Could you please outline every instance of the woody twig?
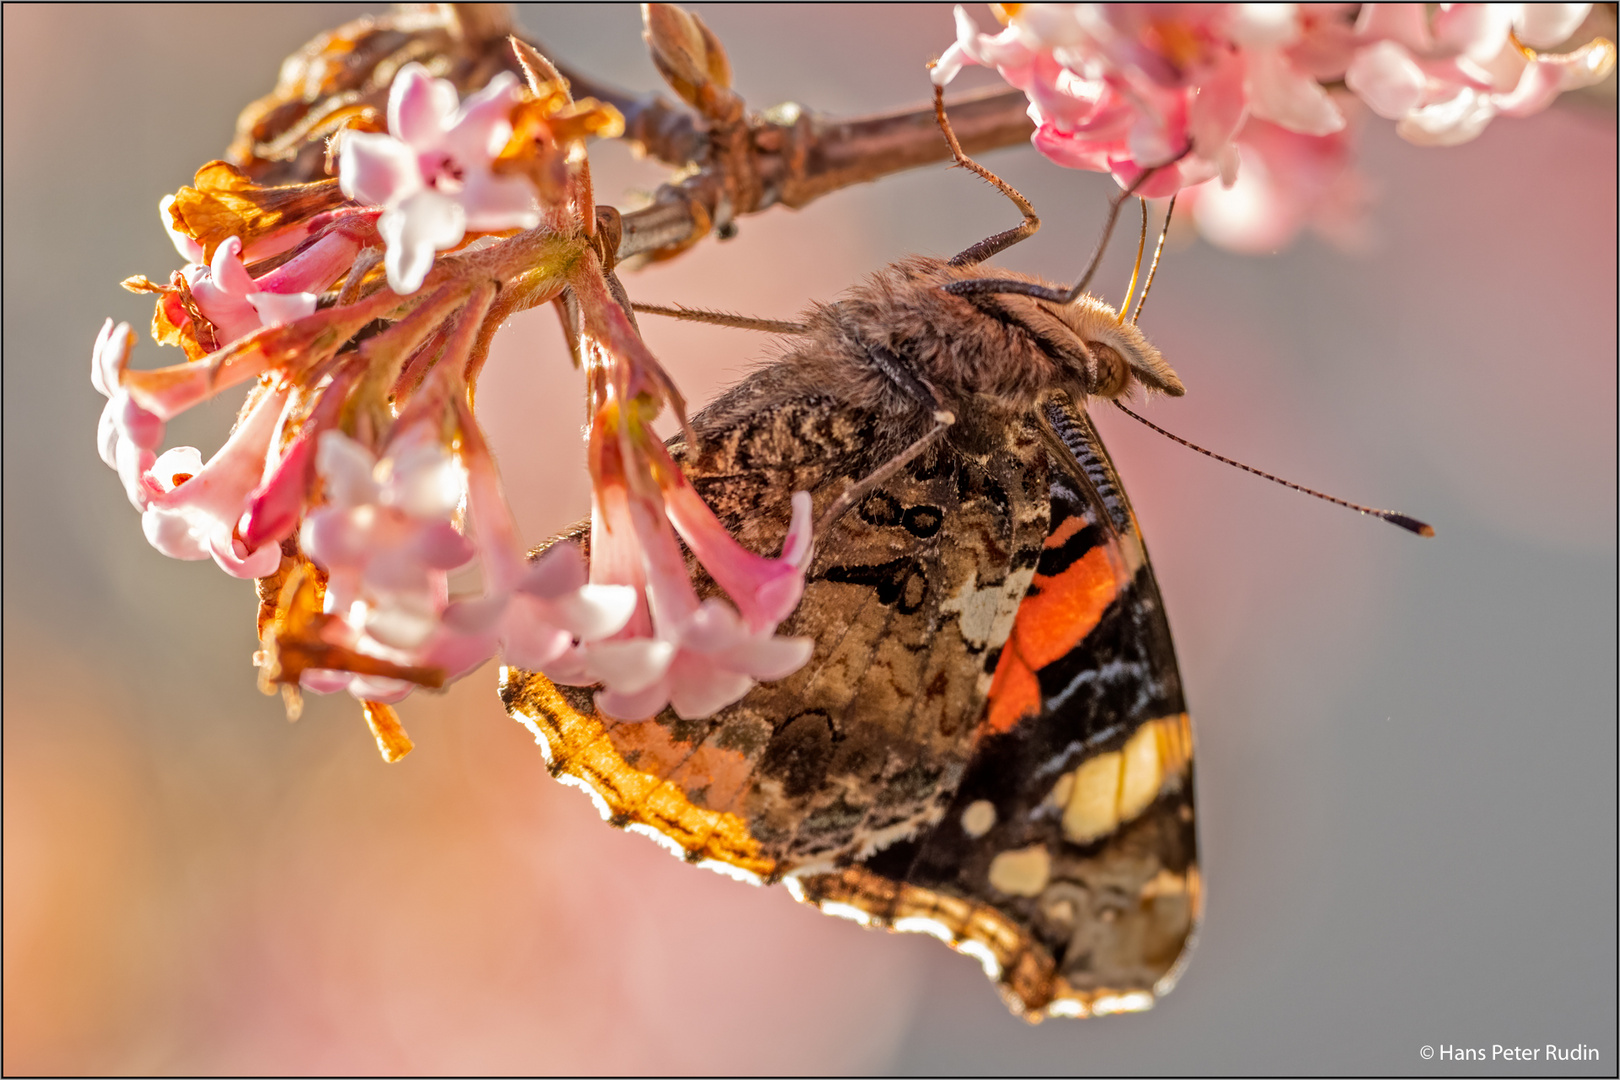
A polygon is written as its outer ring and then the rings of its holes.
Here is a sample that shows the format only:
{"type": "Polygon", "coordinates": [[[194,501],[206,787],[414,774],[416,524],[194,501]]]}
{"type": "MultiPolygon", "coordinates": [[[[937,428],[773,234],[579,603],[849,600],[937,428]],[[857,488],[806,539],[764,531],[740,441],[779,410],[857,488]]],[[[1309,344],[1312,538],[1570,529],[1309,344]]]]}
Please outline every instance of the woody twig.
{"type": "MultiPolygon", "coordinates": [[[[635,95],[556,62],[577,100],[589,97],[614,106],[624,115],[624,140],[643,153],[685,174],[657,189],[648,205],[622,213],[617,261],[640,255],[667,259],[712,233],[727,235],[738,218],[780,205],[797,208],[842,188],[949,158],[930,104],[857,118],[834,118],[793,102],[756,113],[732,89],[724,49],[700,19],[671,5],[647,5],[645,34],[654,63],[681,100],[656,93],[635,95]]],[[[547,51],[513,26],[509,5],[499,4],[407,5],[393,14],[357,20],[315,40],[290,59],[274,92],[245,109],[229,156],[257,181],[283,183],[321,179],[329,175],[326,140],[344,127],[380,130],[391,76],[406,60],[424,61],[466,93],[480,88],[500,70],[523,74],[508,40],[509,34],[547,51]]],[[[966,152],[977,153],[1026,141],[1033,129],[1022,93],[1009,89],[964,97],[950,104],[953,126],[966,152]]]]}

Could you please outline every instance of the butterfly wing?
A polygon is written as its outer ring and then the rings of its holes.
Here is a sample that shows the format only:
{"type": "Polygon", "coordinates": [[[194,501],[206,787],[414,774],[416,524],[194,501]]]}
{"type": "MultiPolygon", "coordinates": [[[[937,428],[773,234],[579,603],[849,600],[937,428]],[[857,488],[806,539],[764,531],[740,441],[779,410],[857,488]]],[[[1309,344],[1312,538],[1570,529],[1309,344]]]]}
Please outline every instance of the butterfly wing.
{"type": "MultiPolygon", "coordinates": [[[[937,823],[966,770],[992,672],[1047,535],[1046,455],[1034,422],[999,419],[976,430],[967,422],[883,483],[820,538],[800,606],[778,631],[814,640],[812,660],[788,678],[759,686],[708,720],[682,721],[669,710],[647,722],[621,724],[597,713],[590,688],[556,687],[539,674],[502,669],[502,692],[510,711],[536,732],[555,775],[589,790],[610,822],[657,838],[692,861],[760,880],[845,865],[937,823]]],[[[755,551],[770,553],[782,544],[792,492],[809,489],[818,514],[851,484],[884,466],[916,434],[830,398],[784,396],[767,367],[695,418],[702,453],[678,453],[688,476],[730,530],[755,551]]],[[[714,589],[700,573],[700,592],[714,589]]]]}
{"type": "Polygon", "coordinates": [[[1192,941],[1202,907],[1193,814],[1192,740],[1166,618],[1133,515],[1105,449],[1083,410],[1055,401],[1042,414],[1054,466],[1050,471],[1050,526],[1034,580],[996,664],[995,678],[966,772],[938,826],[835,873],[798,876],[787,883],[801,900],[889,929],[931,933],[981,961],[1014,1010],[1032,1018],[1146,1009],[1173,985],[1192,941]]]}

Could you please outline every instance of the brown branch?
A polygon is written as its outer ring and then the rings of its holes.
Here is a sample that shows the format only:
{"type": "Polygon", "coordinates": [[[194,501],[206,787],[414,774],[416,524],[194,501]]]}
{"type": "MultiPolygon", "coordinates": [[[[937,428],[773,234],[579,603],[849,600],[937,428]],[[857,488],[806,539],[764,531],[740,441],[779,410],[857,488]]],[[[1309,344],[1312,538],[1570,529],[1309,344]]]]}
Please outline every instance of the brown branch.
{"type": "MultiPolygon", "coordinates": [[[[950,158],[950,150],[936,124],[931,104],[852,120],[824,117],[791,105],[748,116],[738,132],[704,132],[702,121],[693,118],[693,133],[706,134],[711,149],[698,172],[680,181],[663,185],[655,194],[652,205],[624,215],[619,259],[645,254],[671,255],[741,215],[759,212],[778,204],[798,208],[835,190],[950,158]]],[[[953,128],[968,153],[978,153],[1027,141],[1034,128],[1026,113],[1027,99],[1017,90],[997,90],[962,99],[948,105],[953,128]]]]}
{"type": "MultiPolygon", "coordinates": [[[[675,79],[683,102],[655,92],[637,95],[591,78],[564,63],[555,63],[577,98],[592,97],[616,106],[625,117],[624,137],[644,153],[688,175],[660,186],[649,205],[624,214],[617,257],[670,257],[716,230],[724,235],[735,218],[781,205],[797,208],[838,189],[950,157],[929,105],[852,119],[824,116],[794,103],[749,113],[731,89],[724,51],[700,21],[666,10],[649,12],[649,39],[664,76],[675,79]],[[685,71],[686,81],[670,67],[669,28],[695,28],[725,76],[705,82],[700,71],[685,71]]],[[[310,182],[328,176],[328,137],[349,125],[380,125],[393,72],[409,60],[435,60],[463,94],[475,92],[499,71],[522,72],[505,34],[514,29],[509,6],[501,4],[406,5],[389,15],[359,19],[314,40],[288,60],[275,91],[245,109],[229,157],[258,183],[310,182]]],[[[966,151],[977,153],[1022,142],[1032,133],[1023,94],[1009,89],[969,96],[949,105],[951,120],[966,151]]]]}

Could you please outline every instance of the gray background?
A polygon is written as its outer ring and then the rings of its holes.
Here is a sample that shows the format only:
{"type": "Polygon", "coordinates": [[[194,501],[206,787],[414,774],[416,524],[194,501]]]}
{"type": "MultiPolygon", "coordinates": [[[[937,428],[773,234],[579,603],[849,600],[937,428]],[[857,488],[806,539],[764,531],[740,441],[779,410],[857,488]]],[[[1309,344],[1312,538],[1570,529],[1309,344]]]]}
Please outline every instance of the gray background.
{"type": "MultiPolygon", "coordinates": [[[[151,306],[116,289],[131,272],[163,278],[175,265],[155,204],[228,143],[236,110],[271,87],[279,59],[318,30],[365,9],[6,7],[4,126],[5,1063],[11,1072],[718,1071],[1440,1073],[1481,1070],[1419,1059],[1420,1046],[1588,1045],[1602,1060],[1551,1070],[1612,1074],[1615,1067],[1615,122],[1612,107],[1568,102],[1530,121],[1501,120],[1464,148],[1421,151],[1370,117],[1360,155],[1378,193],[1366,250],[1346,255],[1307,238],[1275,257],[1239,257],[1193,242],[1172,251],[1143,323],[1190,387],[1188,398],[1149,410],[1178,433],[1292,479],[1433,520],[1441,535],[1429,542],[1237,474],[1105,413],[1100,420],[1135,501],[1168,604],[1196,726],[1208,916],[1196,957],[1177,991],[1147,1015],[1030,1027],[1006,1015],[973,963],[928,940],[870,933],[671,860],[648,842],[602,827],[584,798],[548,780],[527,735],[500,712],[491,669],[403,709],[417,752],[385,768],[348,701],[317,701],[294,727],[254,687],[251,589],[206,565],[169,562],[150,548],[92,438],[101,401],[87,381],[91,341],[106,314],[144,324],[151,306]]],[[[905,251],[949,253],[1015,220],[1006,204],[971,178],[938,167],[742,222],[740,238],[628,278],[633,295],[782,317],[905,251]]],[[[700,8],[731,51],[739,89],[756,108],[792,98],[833,113],[884,109],[926,96],[922,63],[952,40],[949,8],[700,8]]],[[[536,540],[587,509],[572,373],[547,311],[518,317],[497,348],[480,400],[527,536],[536,540]]],[[[1087,251],[1110,185],[1012,148],[986,157],[1039,207],[1047,226],[1005,263],[1070,279],[1087,251]]],[[[625,86],[656,88],[633,8],[532,7],[519,17],[560,56],[625,86]]],[[[647,321],[649,340],[698,402],[769,350],[758,336],[647,321]]],[[[656,186],[659,172],[610,145],[595,151],[601,197],[656,186]]],[[[170,442],[217,447],[236,404],[222,400],[170,425],[170,442]]],[[[1116,299],[1128,272],[1122,244],[1099,282],[1116,299]]],[[[135,363],[173,362],[145,340],[135,363]]]]}

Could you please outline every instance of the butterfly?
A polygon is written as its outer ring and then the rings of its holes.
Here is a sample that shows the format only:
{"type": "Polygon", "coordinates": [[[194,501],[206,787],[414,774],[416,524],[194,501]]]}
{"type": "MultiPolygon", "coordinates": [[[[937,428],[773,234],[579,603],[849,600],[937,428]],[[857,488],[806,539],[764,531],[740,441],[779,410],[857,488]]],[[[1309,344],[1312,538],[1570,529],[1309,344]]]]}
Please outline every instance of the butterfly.
{"type": "MultiPolygon", "coordinates": [[[[809,313],[785,351],[691,418],[695,443],[674,439],[670,452],[722,522],[752,551],[776,550],[788,528],[792,493],[810,491],[819,526],[801,604],[778,631],[814,641],[810,663],[703,720],[684,720],[668,710],[643,723],[615,722],[594,708],[592,688],[556,685],[541,674],[504,667],[500,690],[509,712],[535,732],[553,776],[587,790],[608,822],[656,839],[690,862],[758,883],[782,883],[798,900],[867,925],[932,935],[980,962],[1014,1012],[1032,1019],[1143,1010],[1174,985],[1194,939],[1202,904],[1193,801],[1192,737],[1166,616],[1134,514],[1085,406],[1143,389],[1179,395],[1181,382],[1131,320],[1083,292],[1021,276],[983,277],[981,263],[1040,225],[1023,197],[959,153],[958,160],[995,183],[1025,211],[1025,222],[950,259],[906,258],[809,313]]],[[[718,591],[694,562],[700,595],[718,591]]],[[[561,538],[589,542],[584,525],[561,538]]]]}

